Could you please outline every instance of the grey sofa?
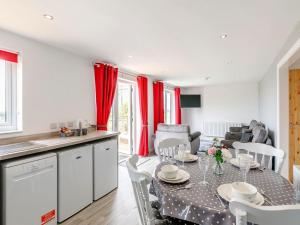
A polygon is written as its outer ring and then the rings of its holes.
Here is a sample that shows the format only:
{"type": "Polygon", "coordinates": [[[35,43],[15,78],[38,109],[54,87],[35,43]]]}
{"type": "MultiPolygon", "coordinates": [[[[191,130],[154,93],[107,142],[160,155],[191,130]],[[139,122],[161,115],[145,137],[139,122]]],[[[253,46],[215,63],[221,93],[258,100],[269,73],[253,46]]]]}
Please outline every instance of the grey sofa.
{"type": "Polygon", "coordinates": [[[155,152],[157,155],[158,151],[158,144],[163,140],[170,138],[176,138],[185,140],[192,154],[196,154],[199,149],[200,143],[200,137],[201,133],[199,132],[190,133],[190,127],[187,125],[178,125],[162,124],[158,124],[157,130],[155,135],[154,146],[155,152]]]}
{"type": "Polygon", "coordinates": [[[268,130],[263,123],[252,120],[249,125],[249,126],[236,127],[232,127],[228,130],[231,130],[225,134],[225,139],[220,142],[227,147],[232,147],[232,143],[236,141],[244,142],[263,143],[270,145],[272,145],[272,142],[268,135],[268,130]]]}

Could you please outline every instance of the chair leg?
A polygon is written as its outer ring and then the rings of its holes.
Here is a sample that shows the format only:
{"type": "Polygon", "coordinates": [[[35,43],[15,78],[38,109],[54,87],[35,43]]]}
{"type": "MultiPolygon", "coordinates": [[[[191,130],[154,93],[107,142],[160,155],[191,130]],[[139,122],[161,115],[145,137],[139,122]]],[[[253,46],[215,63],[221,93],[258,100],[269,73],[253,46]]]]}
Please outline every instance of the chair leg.
{"type": "Polygon", "coordinates": [[[247,225],[247,213],[245,211],[238,209],[236,209],[236,225],[247,225]]]}

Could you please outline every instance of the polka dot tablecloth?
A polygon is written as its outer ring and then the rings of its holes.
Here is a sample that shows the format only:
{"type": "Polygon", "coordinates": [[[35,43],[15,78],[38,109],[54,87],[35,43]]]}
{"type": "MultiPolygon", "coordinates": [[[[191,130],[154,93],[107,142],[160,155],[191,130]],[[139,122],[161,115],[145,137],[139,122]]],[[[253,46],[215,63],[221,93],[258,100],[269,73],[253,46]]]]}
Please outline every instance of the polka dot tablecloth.
{"type": "MultiPolygon", "coordinates": [[[[235,218],[230,212],[228,208],[224,208],[215,194],[218,186],[222,184],[229,183],[242,180],[240,170],[229,163],[224,163],[224,174],[220,176],[215,175],[213,172],[213,163],[210,163],[211,165],[207,173],[207,180],[210,184],[206,186],[202,186],[198,183],[203,179],[203,174],[200,170],[197,162],[185,164],[185,169],[191,176],[190,180],[183,184],[169,184],[159,180],[156,175],[164,163],[160,164],[156,169],[154,178],[150,187],[150,193],[156,195],[161,205],[160,212],[163,215],[173,217],[202,225],[235,225],[235,218]],[[184,186],[189,183],[193,183],[192,188],[172,191],[172,189],[184,186]]],[[[256,186],[259,190],[263,190],[266,195],[272,200],[273,205],[280,205],[295,204],[294,195],[294,191],[290,183],[283,177],[271,170],[267,169],[262,172],[257,169],[255,170],[250,170],[247,177],[247,182],[256,186]]],[[[224,204],[228,206],[228,202],[224,201],[224,204]]]]}

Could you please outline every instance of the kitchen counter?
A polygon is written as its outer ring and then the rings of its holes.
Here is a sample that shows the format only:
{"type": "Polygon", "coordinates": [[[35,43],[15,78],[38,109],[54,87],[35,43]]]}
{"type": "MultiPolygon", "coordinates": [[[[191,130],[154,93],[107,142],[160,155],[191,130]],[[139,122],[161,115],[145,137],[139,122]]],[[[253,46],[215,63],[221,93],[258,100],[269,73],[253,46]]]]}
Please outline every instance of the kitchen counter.
{"type": "Polygon", "coordinates": [[[89,142],[117,136],[119,135],[119,132],[101,131],[93,131],[84,136],[64,137],[59,137],[51,138],[40,140],[31,140],[26,142],[9,145],[4,145],[0,146],[0,161],[34,154],[54,150],[61,148],[89,142]]]}

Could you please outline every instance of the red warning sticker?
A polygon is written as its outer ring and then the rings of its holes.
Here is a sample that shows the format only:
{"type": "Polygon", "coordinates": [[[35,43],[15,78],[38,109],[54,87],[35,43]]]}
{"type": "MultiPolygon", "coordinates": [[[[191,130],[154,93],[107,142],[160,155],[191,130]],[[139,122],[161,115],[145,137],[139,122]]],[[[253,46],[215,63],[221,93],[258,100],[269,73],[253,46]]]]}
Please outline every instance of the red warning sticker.
{"type": "Polygon", "coordinates": [[[55,218],[56,214],[56,210],[54,210],[56,209],[52,210],[41,216],[41,225],[44,225],[50,221],[55,218]]]}

